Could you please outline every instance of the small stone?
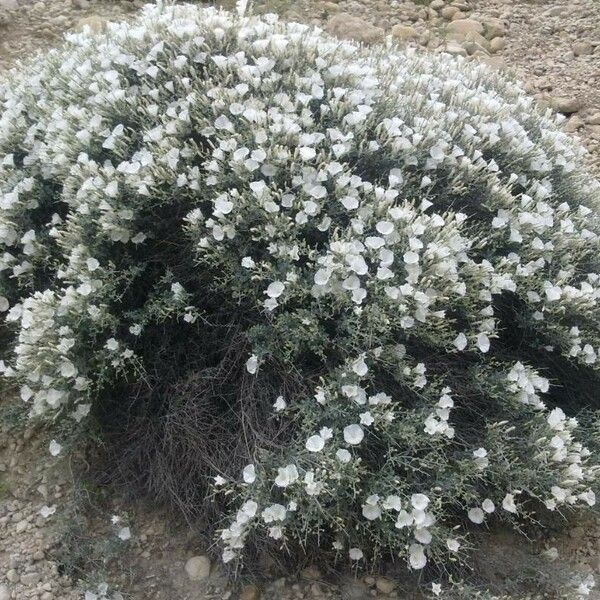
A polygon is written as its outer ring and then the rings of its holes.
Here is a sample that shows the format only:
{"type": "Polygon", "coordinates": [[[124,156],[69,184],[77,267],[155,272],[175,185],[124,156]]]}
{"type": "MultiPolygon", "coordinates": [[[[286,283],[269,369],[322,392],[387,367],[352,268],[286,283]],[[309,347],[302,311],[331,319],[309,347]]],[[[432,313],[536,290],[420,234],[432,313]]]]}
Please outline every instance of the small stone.
{"type": "Polygon", "coordinates": [[[307,567],[300,572],[300,577],[304,579],[314,581],[318,580],[322,578],[322,573],[316,565],[312,565],[307,567]]]}
{"type": "Polygon", "coordinates": [[[10,570],[6,573],[6,577],[9,582],[13,583],[17,583],[19,580],[19,576],[16,570],[14,568],[10,570]]]}
{"type": "Polygon", "coordinates": [[[445,6],[441,11],[441,16],[450,21],[459,10],[457,7],[453,6],[445,6]]]}
{"type": "Polygon", "coordinates": [[[325,13],[329,15],[335,14],[340,12],[340,6],[335,3],[330,1],[322,3],[322,7],[325,13]]]}
{"type": "Polygon", "coordinates": [[[503,57],[497,56],[482,55],[477,57],[482,62],[495,69],[500,70],[504,69],[506,65],[503,57]]]}
{"type": "Polygon", "coordinates": [[[17,10],[19,7],[17,0],[0,0],[0,10],[5,10],[10,11],[17,10]]]}
{"type": "Polygon", "coordinates": [[[419,33],[412,27],[398,24],[391,28],[391,33],[392,37],[399,41],[404,41],[417,39],[419,37],[419,33]]]}
{"type": "Polygon", "coordinates": [[[506,41],[504,37],[494,37],[489,43],[489,47],[491,52],[496,53],[501,51],[505,49],[506,45],[506,41]]]}
{"type": "Polygon", "coordinates": [[[1,584],[0,585],[0,600],[10,600],[11,598],[11,594],[10,590],[7,585],[1,584]]]}
{"type": "Polygon", "coordinates": [[[444,0],[432,0],[429,5],[429,7],[436,11],[441,9],[445,7],[445,3],[444,0]]]}
{"type": "Polygon", "coordinates": [[[560,113],[568,115],[577,112],[581,109],[581,102],[578,98],[572,97],[556,97],[551,99],[550,103],[553,108],[560,113]]]}
{"type": "Polygon", "coordinates": [[[187,560],[185,566],[185,570],[190,580],[195,581],[203,580],[209,577],[211,565],[210,560],[207,556],[201,555],[203,556],[195,556],[187,560]]]}
{"type": "Polygon", "coordinates": [[[36,585],[41,579],[40,573],[34,572],[26,573],[20,576],[20,581],[23,585],[32,586],[36,585]]]}
{"type": "Polygon", "coordinates": [[[590,115],[589,115],[585,118],[585,122],[589,125],[600,125],[600,112],[597,112],[590,115]]]}
{"type": "Polygon", "coordinates": [[[394,591],[396,587],[396,583],[392,580],[384,577],[378,577],[376,581],[376,587],[378,591],[384,594],[389,594],[394,591]]]}
{"type": "Polygon", "coordinates": [[[485,37],[489,40],[498,37],[503,37],[507,34],[507,29],[506,22],[500,19],[494,18],[490,18],[483,21],[483,25],[485,30],[485,37]]]}
{"type": "Polygon", "coordinates": [[[464,47],[456,42],[448,42],[443,49],[443,51],[449,54],[457,56],[466,56],[467,52],[464,47]]]}
{"type": "Polygon", "coordinates": [[[472,19],[460,19],[458,20],[453,20],[448,24],[447,29],[448,33],[453,34],[457,34],[465,36],[469,33],[475,33],[482,35],[484,31],[484,27],[479,21],[472,19]]]}
{"type": "Polygon", "coordinates": [[[16,533],[20,533],[24,532],[27,528],[29,524],[27,520],[23,519],[24,520],[19,521],[16,526],[16,533]]]}
{"type": "Polygon", "coordinates": [[[454,14],[451,19],[453,21],[462,20],[468,17],[467,16],[464,12],[463,12],[460,10],[454,14]]]}
{"type": "Polygon", "coordinates": [[[359,581],[347,580],[341,587],[341,596],[343,600],[364,600],[369,597],[369,588],[363,583],[359,581]]]}
{"type": "Polygon", "coordinates": [[[331,16],[327,23],[327,28],[329,32],[338,37],[344,39],[349,39],[367,44],[378,42],[383,40],[384,34],[383,28],[377,27],[363,20],[362,18],[345,13],[341,13],[331,16]]]}
{"type": "Polygon", "coordinates": [[[99,16],[89,16],[91,17],[86,17],[79,20],[74,27],[76,31],[81,32],[87,27],[93,33],[99,33],[105,30],[107,25],[107,20],[99,16]]]}
{"type": "Polygon", "coordinates": [[[591,43],[586,41],[581,41],[573,44],[572,49],[574,55],[577,56],[591,55],[593,52],[593,47],[591,43]]]}
{"type": "Polygon", "coordinates": [[[248,585],[243,587],[240,593],[239,600],[259,600],[261,594],[259,588],[255,585],[248,585]]]}
{"type": "Polygon", "coordinates": [[[569,133],[574,133],[579,129],[584,126],[584,121],[576,114],[575,114],[569,118],[564,127],[564,130],[569,133]]]}

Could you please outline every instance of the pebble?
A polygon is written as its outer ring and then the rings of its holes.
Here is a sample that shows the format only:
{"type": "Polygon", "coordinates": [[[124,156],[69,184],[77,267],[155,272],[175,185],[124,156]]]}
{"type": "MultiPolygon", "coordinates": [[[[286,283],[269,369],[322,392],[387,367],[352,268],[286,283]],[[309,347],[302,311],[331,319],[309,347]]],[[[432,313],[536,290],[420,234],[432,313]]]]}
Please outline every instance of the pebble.
{"type": "Polygon", "coordinates": [[[190,580],[195,581],[203,580],[209,577],[211,566],[210,559],[204,555],[191,557],[185,564],[185,570],[190,580]]]}
{"type": "Polygon", "coordinates": [[[585,119],[586,123],[590,125],[600,125],[600,112],[597,112],[587,116],[585,119]]]}
{"type": "Polygon", "coordinates": [[[90,29],[92,33],[99,33],[105,30],[107,25],[107,20],[101,17],[97,16],[91,16],[80,19],[76,24],[74,29],[79,32],[83,31],[86,27],[90,29]]]}
{"type": "Polygon", "coordinates": [[[456,13],[460,11],[458,8],[454,6],[445,6],[440,12],[442,16],[443,17],[448,20],[451,20],[456,13]]]}
{"type": "Polygon", "coordinates": [[[505,21],[499,19],[494,18],[490,19],[483,20],[483,24],[485,31],[485,35],[488,40],[498,37],[502,37],[506,35],[507,31],[507,27],[505,21]]]}
{"type": "Polygon", "coordinates": [[[0,600],[10,600],[11,598],[11,592],[7,585],[1,584],[0,584],[0,600]]]}
{"type": "Polygon", "coordinates": [[[239,596],[239,600],[259,600],[261,594],[259,588],[255,585],[247,585],[242,588],[239,596]]]}
{"type": "Polygon", "coordinates": [[[420,35],[416,29],[410,26],[400,25],[402,24],[398,24],[391,28],[391,34],[393,38],[399,41],[404,41],[417,39],[420,35]]]}
{"type": "Polygon", "coordinates": [[[480,35],[484,33],[484,27],[479,21],[472,19],[458,19],[450,22],[447,27],[448,34],[456,34],[465,36],[469,33],[476,33],[480,35]]]}
{"type": "Polygon", "coordinates": [[[36,585],[41,579],[40,573],[34,572],[26,573],[20,576],[20,582],[25,585],[30,586],[36,585]]]}
{"type": "Polygon", "coordinates": [[[506,41],[504,37],[494,37],[489,43],[489,47],[491,52],[496,53],[501,51],[505,49],[506,45],[506,41]]]}
{"type": "Polygon", "coordinates": [[[572,49],[574,56],[580,56],[589,55],[593,53],[594,49],[591,43],[586,41],[581,41],[573,44],[572,49]]]}
{"type": "Polygon", "coordinates": [[[9,582],[13,583],[17,583],[19,580],[19,576],[17,572],[14,568],[12,568],[6,573],[6,577],[9,582]]]}
{"type": "Polygon", "coordinates": [[[322,579],[322,574],[319,568],[315,565],[310,566],[305,568],[300,572],[300,577],[304,579],[314,581],[322,579]]]}
{"type": "Polygon", "coordinates": [[[550,103],[553,108],[558,112],[568,115],[577,112],[581,109],[582,105],[581,101],[577,98],[573,97],[556,97],[551,99],[550,103]]]}
{"type": "Polygon", "coordinates": [[[375,583],[377,590],[384,594],[389,594],[396,589],[397,585],[393,580],[383,577],[378,577],[375,583]]]}
{"type": "Polygon", "coordinates": [[[330,17],[327,23],[327,28],[329,32],[343,39],[349,39],[363,43],[370,44],[382,41],[384,36],[384,31],[382,27],[377,27],[357,16],[351,15],[347,13],[339,13],[330,17]]]}

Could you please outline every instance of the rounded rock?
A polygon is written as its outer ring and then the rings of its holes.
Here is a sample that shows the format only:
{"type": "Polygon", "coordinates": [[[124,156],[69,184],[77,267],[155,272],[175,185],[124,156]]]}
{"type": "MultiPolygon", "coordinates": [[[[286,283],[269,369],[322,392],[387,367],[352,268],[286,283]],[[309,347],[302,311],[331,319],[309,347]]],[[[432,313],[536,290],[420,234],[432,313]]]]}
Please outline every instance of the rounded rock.
{"type": "Polygon", "coordinates": [[[392,580],[385,577],[378,577],[375,584],[378,591],[384,594],[389,594],[393,592],[397,587],[396,583],[392,580]]]}
{"type": "Polygon", "coordinates": [[[210,559],[204,555],[199,556],[194,556],[187,560],[184,568],[190,580],[195,581],[203,580],[209,577],[211,566],[210,559]]]}
{"type": "Polygon", "coordinates": [[[259,588],[255,585],[248,585],[243,587],[241,591],[239,596],[239,600],[260,600],[261,594],[259,588]]]}
{"type": "Polygon", "coordinates": [[[7,585],[1,584],[0,585],[0,600],[11,600],[11,594],[10,590],[7,585]]]}
{"type": "Polygon", "coordinates": [[[414,27],[398,24],[391,28],[391,33],[392,37],[397,40],[400,41],[414,40],[419,38],[419,33],[414,27]]]}
{"type": "Polygon", "coordinates": [[[384,34],[383,28],[377,27],[365,21],[361,18],[347,13],[339,13],[330,17],[327,23],[327,28],[331,34],[343,39],[348,39],[367,44],[371,44],[383,40],[384,34]]]}
{"type": "Polygon", "coordinates": [[[446,28],[450,34],[456,34],[465,36],[469,33],[474,33],[482,35],[484,31],[484,28],[482,23],[474,19],[460,19],[451,21],[446,28]]]}
{"type": "Polygon", "coordinates": [[[491,52],[495,53],[504,50],[506,46],[506,42],[505,38],[501,37],[494,37],[489,43],[489,47],[491,52]]]}

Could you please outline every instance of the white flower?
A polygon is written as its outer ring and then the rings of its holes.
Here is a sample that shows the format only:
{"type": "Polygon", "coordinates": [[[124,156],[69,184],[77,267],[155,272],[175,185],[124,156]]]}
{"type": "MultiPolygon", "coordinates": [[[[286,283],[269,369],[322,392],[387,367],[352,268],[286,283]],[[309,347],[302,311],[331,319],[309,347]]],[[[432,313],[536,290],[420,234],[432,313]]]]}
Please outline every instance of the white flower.
{"type": "Polygon", "coordinates": [[[254,268],[256,265],[255,261],[249,256],[247,256],[242,258],[241,263],[242,267],[249,269],[254,268]]]}
{"type": "Polygon", "coordinates": [[[235,552],[233,550],[229,549],[225,549],[222,553],[221,558],[222,556],[222,561],[226,564],[232,561],[236,556],[235,552]]]}
{"type": "Polygon", "coordinates": [[[0,296],[0,312],[6,312],[10,307],[9,301],[3,296],[0,296]]]}
{"type": "Polygon", "coordinates": [[[368,497],[366,501],[362,507],[362,513],[365,518],[369,520],[375,520],[381,517],[382,512],[379,506],[379,496],[375,494],[368,497]]]}
{"type": "Polygon", "coordinates": [[[100,264],[98,260],[94,258],[88,258],[86,261],[86,265],[89,271],[94,271],[99,268],[100,264]]]}
{"type": "Polygon", "coordinates": [[[400,511],[402,506],[401,500],[399,496],[395,495],[388,495],[385,499],[383,503],[383,507],[387,510],[393,510],[400,511]]]}
{"type": "Polygon", "coordinates": [[[142,329],[142,325],[140,324],[135,324],[129,327],[129,331],[132,335],[137,336],[141,335],[142,329]]]}
{"type": "Polygon", "coordinates": [[[490,340],[488,336],[484,333],[479,333],[476,338],[477,342],[477,346],[480,350],[481,352],[486,353],[489,351],[490,347],[490,340]]]}
{"type": "Polygon", "coordinates": [[[258,362],[258,358],[256,355],[252,355],[247,361],[246,364],[246,368],[249,374],[254,374],[257,372],[258,362]]]}
{"type": "Polygon", "coordinates": [[[367,426],[369,426],[374,423],[374,419],[373,417],[369,411],[365,411],[367,412],[362,413],[359,415],[360,419],[360,424],[367,426]]]}
{"type": "Polygon", "coordinates": [[[243,480],[246,484],[253,484],[256,479],[256,473],[254,464],[250,464],[243,468],[242,474],[243,480]]]}
{"type": "Polygon", "coordinates": [[[412,525],[414,521],[414,517],[405,510],[401,510],[398,515],[396,520],[395,527],[399,529],[412,525]]]}
{"type": "Polygon", "coordinates": [[[119,343],[115,338],[111,338],[106,342],[105,346],[108,350],[113,351],[117,351],[119,348],[119,343]]]}
{"type": "Polygon", "coordinates": [[[352,365],[352,370],[360,377],[364,377],[368,371],[368,367],[364,360],[364,357],[359,357],[352,365]]]}
{"type": "Polygon", "coordinates": [[[428,529],[424,527],[416,527],[414,534],[416,540],[425,545],[431,544],[432,539],[432,535],[428,529]]]}
{"type": "Polygon", "coordinates": [[[441,584],[437,583],[432,583],[432,592],[435,596],[439,596],[441,594],[442,588],[441,584]]]}
{"type": "Polygon", "coordinates": [[[363,440],[364,436],[364,432],[360,425],[356,424],[351,425],[347,426],[343,429],[344,439],[348,444],[354,445],[358,445],[363,440]]]}
{"type": "Polygon", "coordinates": [[[39,510],[39,514],[44,518],[47,518],[56,512],[57,506],[56,508],[56,505],[49,506],[45,505],[39,510]]]}
{"type": "Polygon", "coordinates": [[[283,293],[285,289],[285,285],[279,281],[275,281],[269,285],[265,293],[271,298],[277,298],[283,293]]]}
{"type": "Polygon", "coordinates": [[[284,410],[287,406],[287,404],[283,396],[278,396],[273,406],[276,412],[280,412],[284,410]]]}
{"type": "Polygon", "coordinates": [[[485,516],[484,512],[480,507],[471,508],[468,512],[468,517],[472,522],[476,524],[480,524],[484,522],[485,516]]]}
{"type": "Polygon", "coordinates": [[[460,543],[455,539],[449,538],[446,540],[446,544],[448,548],[451,552],[458,552],[458,551],[460,547],[460,543]]]}
{"type": "Polygon", "coordinates": [[[299,477],[298,471],[295,465],[291,464],[284,467],[278,469],[278,474],[275,480],[275,485],[278,487],[285,488],[297,481],[299,477]]]}
{"type": "Polygon", "coordinates": [[[238,513],[238,517],[237,518],[238,522],[246,522],[251,519],[256,515],[258,508],[258,503],[252,500],[248,500],[243,504],[238,513]]]}
{"type": "Polygon", "coordinates": [[[363,559],[364,555],[362,550],[358,548],[350,548],[349,551],[349,556],[351,560],[359,560],[363,559]]]}
{"type": "Polygon", "coordinates": [[[131,532],[129,527],[123,527],[118,531],[117,536],[117,537],[123,541],[128,541],[131,537],[131,532]]]}
{"type": "Polygon", "coordinates": [[[222,486],[226,484],[226,479],[225,479],[221,476],[219,475],[214,477],[214,482],[216,486],[222,486]]]}
{"type": "Polygon", "coordinates": [[[312,147],[308,147],[304,146],[299,148],[299,152],[300,156],[303,161],[308,161],[313,159],[316,155],[316,151],[312,147]]]}
{"type": "Polygon", "coordinates": [[[52,440],[49,445],[49,451],[52,456],[56,456],[61,453],[62,447],[56,440],[52,440]]]}
{"type": "Polygon", "coordinates": [[[486,513],[490,514],[494,512],[495,510],[495,506],[494,502],[490,499],[485,499],[482,504],[482,508],[486,513]]]}
{"type": "Polygon", "coordinates": [[[430,499],[425,495],[421,493],[411,495],[411,505],[417,510],[425,510],[430,503],[430,499]]]}
{"type": "Polygon", "coordinates": [[[336,458],[342,463],[348,463],[350,462],[352,457],[349,451],[345,449],[338,449],[336,453],[336,458]]]}
{"type": "Polygon", "coordinates": [[[464,333],[460,332],[458,335],[455,339],[453,343],[458,350],[461,351],[465,349],[467,345],[468,340],[464,333]]]}
{"type": "Polygon", "coordinates": [[[279,504],[273,504],[262,511],[261,515],[264,522],[268,524],[275,521],[284,521],[287,513],[286,509],[283,505],[279,504]]]}
{"type": "Polygon", "coordinates": [[[423,546],[420,544],[411,544],[409,548],[409,561],[410,565],[413,569],[418,570],[424,568],[427,562],[427,559],[425,555],[423,546]]]}
{"type": "Polygon", "coordinates": [[[506,494],[505,498],[503,499],[502,506],[506,511],[511,513],[515,513],[517,512],[517,508],[514,502],[514,495],[512,494],[506,494]]]}
{"type": "Polygon", "coordinates": [[[325,286],[329,282],[332,273],[330,269],[319,269],[314,276],[314,283],[319,286],[325,286]]]}
{"type": "Polygon", "coordinates": [[[325,440],[319,435],[314,435],[309,437],[306,441],[305,446],[308,451],[313,452],[318,452],[322,451],[325,445],[325,440]]]}

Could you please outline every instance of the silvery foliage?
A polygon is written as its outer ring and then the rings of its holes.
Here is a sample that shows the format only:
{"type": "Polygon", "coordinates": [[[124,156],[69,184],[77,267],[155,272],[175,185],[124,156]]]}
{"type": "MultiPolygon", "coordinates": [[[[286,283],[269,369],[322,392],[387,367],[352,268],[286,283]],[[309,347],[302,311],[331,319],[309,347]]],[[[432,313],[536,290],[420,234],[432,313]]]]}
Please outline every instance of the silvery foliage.
{"type": "Polygon", "coordinates": [[[215,297],[226,306],[242,305],[249,321],[247,371],[257,377],[273,368],[302,375],[311,391],[303,397],[273,397],[273,419],[289,419],[294,434],[280,451],[263,451],[239,474],[213,474],[217,490],[226,491],[232,508],[220,532],[224,561],[242,560],[245,545],[262,536],[284,548],[313,543],[340,559],[363,562],[382,555],[404,557],[413,569],[462,558],[469,529],[499,519],[514,521],[541,510],[593,505],[596,461],[578,439],[577,420],[547,401],[561,381],[545,367],[555,361],[593,370],[599,367],[599,184],[584,171],[584,150],[559,129],[557,118],[537,108],[519,84],[479,65],[446,55],[422,55],[392,47],[365,49],[300,24],[280,23],[275,15],[245,16],[194,6],[147,6],[133,23],[112,24],[104,36],[69,35],[65,46],[8,75],[0,87],[0,224],[3,309],[17,333],[14,358],[6,361],[5,375],[16,380],[34,418],[84,420],[100,391],[123,377],[143,378],[144,364],[137,352],[147,329],[158,323],[188,323],[191,335],[211,335],[205,298],[215,297]]]}

